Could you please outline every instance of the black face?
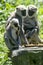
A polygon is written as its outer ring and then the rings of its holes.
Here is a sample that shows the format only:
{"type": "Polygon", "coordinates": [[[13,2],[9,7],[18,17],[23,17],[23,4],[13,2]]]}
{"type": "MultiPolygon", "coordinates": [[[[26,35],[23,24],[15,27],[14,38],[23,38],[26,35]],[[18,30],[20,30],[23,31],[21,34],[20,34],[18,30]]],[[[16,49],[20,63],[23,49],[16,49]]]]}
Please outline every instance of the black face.
{"type": "Polygon", "coordinates": [[[22,10],[21,12],[22,16],[26,16],[26,10],[22,10]]]}
{"type": "Polygon", "coordinates": [[[18,27],[18,24],[16,23],[13,24],[15,25],[13,26],[18,27]]]}
{"type": "Polygon", "coordinates": [[[31,10],[28,11],[29,16],[32,16],[35,12],[31,10]]]}

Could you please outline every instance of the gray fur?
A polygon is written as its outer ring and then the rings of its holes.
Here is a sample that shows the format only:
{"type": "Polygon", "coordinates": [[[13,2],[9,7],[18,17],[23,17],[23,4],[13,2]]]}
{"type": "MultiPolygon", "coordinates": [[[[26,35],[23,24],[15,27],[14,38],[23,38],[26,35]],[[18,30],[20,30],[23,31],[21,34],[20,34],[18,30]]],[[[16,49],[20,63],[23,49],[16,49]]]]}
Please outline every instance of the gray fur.
{"type": "MultiPolygon", "coordinates": [[[[5,41],[7,45],[10,50],[16,49],[16,46],[18,48],[17,40],[15,42],[16,37],[17,38],[17,34],[16,34],[14,29],[11,30],[12,37],[9,37],[10,33],[9,32],[9,36],[8,33],[8,31],[10,27],[10,23],[12,23],[11,25],[12,27],[13,23],[14,18],[17,19],[18,19],[20,27],[19,25],[19,27],[20,31],[19,29],[19,37],[20,35],[19,39],[21,40],[18,41],[22,43],[20,44],[27,44],[27,40],[24,34],[22,27],[22,16],[19,12],[21,12],[21,8],[22,7],[17,7],[16,9],[11,15],[8,19],[6,23],[6,29],[7,31],[5,35],[6,39],[5,37],[5,41]],[[10,42],[9,38],[11,39],[12,43],[10,42]],[[13,36],[14,40],[13,42],[12,38],[13,36]],[[20,9],[20,10],[18,13],[17,11],[20,9]],[[8,36],[7,38],[7,34],[8,36]],[[6,42],[6,40],[7,40],[7,41],[6,42]],[[9,41],[9,42],[8,43],[8,41],[9,41]],[[10,48],[10,46],[11,46],[11,47],[10,48]]],[[[23,6],[22,8],[25,9],[23,6]]],[[[16,21],[16,20],[15,19],[15,21],[16,21]]],[[[17,33],[18,33],[18,32],[17,31],[17,33]]]]}
{"type": "Polygon", "coordinates": [[[40,38],[39,38],[39,25],[38,25],[38,20],[37,20],[37,8],[34,5],[30,5],[27,7],[27,17],[25,17],[23,22],[23,27],[25,32],[25,34],[28,39],[28,40],[31,40],[29,42],[31,42],[34,43],[35,40],[35,43],[43,43],[43,42],[41,42],[40,38]],[[33,15],[30,14],[30,12],[28,13],[29,10],[34,11],[33,15]],[[29,14],[30,14],[30,15],[29,14]]]}
{"type": "Polygon", "coordinates": [[[4,37],[6,44],[11,51],[15,49],[19,48],[20,40],[19,35],[19,31],[18,26],[19,28],[19,23],[18,19],[15,18],[11,20],[7,28],[6,29],[6,34],[5,32],[4,37]],[[15,25],[15,24],[17,24],[16,28],[15,25]]]}

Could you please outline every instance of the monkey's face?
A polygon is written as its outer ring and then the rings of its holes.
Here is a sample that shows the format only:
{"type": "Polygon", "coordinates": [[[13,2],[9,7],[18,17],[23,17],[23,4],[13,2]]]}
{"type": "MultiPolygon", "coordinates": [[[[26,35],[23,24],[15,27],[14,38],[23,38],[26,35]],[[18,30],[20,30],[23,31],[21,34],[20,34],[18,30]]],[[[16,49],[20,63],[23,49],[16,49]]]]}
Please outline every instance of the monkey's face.
{"type": "Polygon", "coordinates": [[[36,6],[32,5],[31,5],[29,6],[28,7],[28,14],[30,17],[34,15],[35,14],[37,10],[36,6]]]}
{"type": "Polygon", "coordinates": [[[26,10],[24,9],[25,10],[21,10],[21,14],[22,16],[26,16],[26,10]]]}
{"type": "Polygon", "coordinates": [[[18,15],[22,17],[25,17],[26,15],[26,7],[22,5],[21,5],[16,8],[17,12],[18,15]]]}
{"type": "Polygon", "coordinates": [[[19,23],[18,19],[12,19],[11,23],[11,27],[17,31],[19,30],[19,23]]]}

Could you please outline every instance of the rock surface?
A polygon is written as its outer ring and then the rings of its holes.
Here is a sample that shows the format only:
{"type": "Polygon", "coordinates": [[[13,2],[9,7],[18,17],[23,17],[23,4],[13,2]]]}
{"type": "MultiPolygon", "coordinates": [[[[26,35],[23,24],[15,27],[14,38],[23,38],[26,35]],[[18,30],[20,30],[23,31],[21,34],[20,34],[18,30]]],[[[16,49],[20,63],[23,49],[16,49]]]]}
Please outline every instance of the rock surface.
{"type": "Polygon", "coordinates": [[[43,47],[33,46],[35,47],[24,47],[17,49],[19,50],[14,50],[12,54],[12,65],[43,65],[43,47]]]}

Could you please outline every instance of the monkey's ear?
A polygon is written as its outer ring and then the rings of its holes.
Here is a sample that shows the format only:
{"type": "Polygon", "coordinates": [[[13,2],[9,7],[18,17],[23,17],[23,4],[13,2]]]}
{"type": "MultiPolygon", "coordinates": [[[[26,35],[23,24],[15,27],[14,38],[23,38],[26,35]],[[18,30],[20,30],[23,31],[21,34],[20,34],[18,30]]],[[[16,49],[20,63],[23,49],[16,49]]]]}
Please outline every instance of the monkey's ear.
{"type": "Polygon", "coordinates": [[[19,10],[18,6],[16,9],[17,10],[19,10]]]}

